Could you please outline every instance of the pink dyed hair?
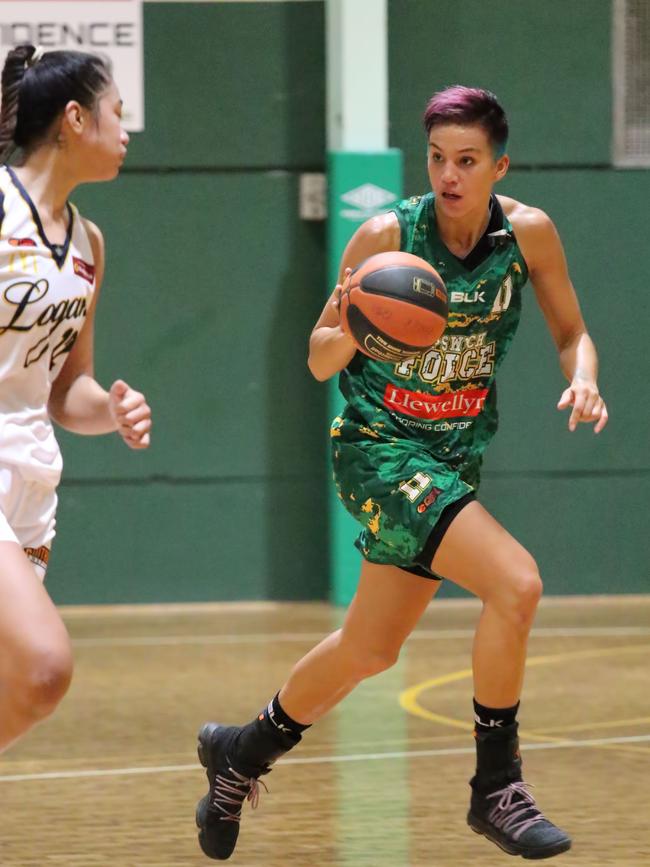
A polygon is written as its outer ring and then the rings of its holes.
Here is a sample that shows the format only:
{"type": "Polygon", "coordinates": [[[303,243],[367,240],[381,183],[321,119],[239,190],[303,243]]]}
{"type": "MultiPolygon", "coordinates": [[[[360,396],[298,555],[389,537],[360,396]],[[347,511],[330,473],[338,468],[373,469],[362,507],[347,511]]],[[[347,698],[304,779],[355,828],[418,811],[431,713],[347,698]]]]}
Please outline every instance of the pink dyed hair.
{"type": "Polygon", "coordinates": [[[428,102],[423,117],[424,127],[428,135],[434,127],[446,124],[457,124],[462,126],[479,125],[484,129],[493,147],[495,158],[501,157],[506,151],[509,133],[508,122],[504,111],[493,93],[484,89],[467,87],[462,85],[455,85],[434,93],[428,102]]]}

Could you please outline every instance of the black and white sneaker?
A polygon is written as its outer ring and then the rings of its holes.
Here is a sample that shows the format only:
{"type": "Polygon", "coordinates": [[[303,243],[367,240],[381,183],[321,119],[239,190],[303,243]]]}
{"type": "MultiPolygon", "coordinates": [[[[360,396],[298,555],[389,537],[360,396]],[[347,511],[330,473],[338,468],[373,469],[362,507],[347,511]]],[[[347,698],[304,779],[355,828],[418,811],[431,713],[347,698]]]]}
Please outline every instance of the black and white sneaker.
{"type": "Polygon", "coordinates": [[[543,816],[538,808],[533,797],[528,790],[528,784],[522,781],[515,781],[493,792],[485,794],[473,790],[467,821],[472,830],[486,837],[508,854],[521,856],[526,859],[543,859],[553,857],[570,849],[572,841],[567,834],[543,816]]]}
{"type": "Polygon", "coordinates": [[[245,801],[249,801],[253,810],[258,806],[260,784],[266,788],[258,779],[260,775],[268,773],[271,769],[268,765],[258,768],[244,767],[237,764],[236,753],[237,740],[242,728],[237,726],[227,727],[214,723],[205,723],[198,733],[198,754],[201,764],[205,767],[209,784],[209,791],[198,803],[196,810],[196,823],[199,830],[199,843],[204,854],[215,860],[227,860],[234,851],[239,833],[242,807],[245,801]]]}

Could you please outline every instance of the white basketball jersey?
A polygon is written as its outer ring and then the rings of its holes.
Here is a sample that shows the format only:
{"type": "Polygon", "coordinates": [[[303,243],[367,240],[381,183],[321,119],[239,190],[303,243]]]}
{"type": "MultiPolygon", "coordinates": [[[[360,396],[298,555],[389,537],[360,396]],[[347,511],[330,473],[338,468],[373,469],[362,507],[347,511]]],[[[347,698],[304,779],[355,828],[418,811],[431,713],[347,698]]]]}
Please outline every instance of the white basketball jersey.
{"type": "Polygon", "coordinates": [[[62,467],[61,455],[47,411],[47,406],[52,384],[60,371],[83,325],[95,287],[95,268],[91,245],[84,225],[75,207],[68,204],[69,226],[65,244],[52,245],[45,236],[38,213],[30,197],[11,168],[3,165],[0,169],[0,463],[17,466],[24,477],[49,485],[58,483],[62,467]]]}

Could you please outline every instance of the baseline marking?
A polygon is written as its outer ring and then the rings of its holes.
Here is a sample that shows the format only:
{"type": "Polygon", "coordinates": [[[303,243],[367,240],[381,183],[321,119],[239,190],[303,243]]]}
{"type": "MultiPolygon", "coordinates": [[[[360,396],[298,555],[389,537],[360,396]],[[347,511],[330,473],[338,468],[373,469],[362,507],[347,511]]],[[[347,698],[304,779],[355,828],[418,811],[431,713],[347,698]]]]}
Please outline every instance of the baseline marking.
{"type": "MultiPolygon", "coordinates": [[[[127,647],[150,646],[213,645],[230,645],[268,643],[317,642],[323,639],[328,633],[326,628],[322,632],[308,633],[263,633],[204,635],[187,635],[83,637],[72,639],[73,645],[79,647],[127,647]]],[[[564,627],[560,628],[539,628],[531,632],[531,638],[544,638],[619,637],[650,636],[650,627],[564,627]]],[[[415,630],[407,640],[434,640],[471,639],[475,633],[473,629],[415,630]]]]}
{"type": "MultiPolygon", "coordinates": [[[[170,773],[194,773],[202,768],[197,762],[192,764],[148,767],[132,767],[109,769],[94,769],[71,771],[60,771],[25,774],[0,775],[0,783],[92,778],[170,773]]],[[[465,747],[372,753],[280,759],[276,764],[291,765],[307,765],[341,763],[466,755],[475,753],[475,746],[465,747]]],[[[650,734],[633,736],[577,740],[566,740],[531,744],[526,747],[527,751],[540,750],[584,748],[632,743],[641,743],[650,742],[650,734]]]]}

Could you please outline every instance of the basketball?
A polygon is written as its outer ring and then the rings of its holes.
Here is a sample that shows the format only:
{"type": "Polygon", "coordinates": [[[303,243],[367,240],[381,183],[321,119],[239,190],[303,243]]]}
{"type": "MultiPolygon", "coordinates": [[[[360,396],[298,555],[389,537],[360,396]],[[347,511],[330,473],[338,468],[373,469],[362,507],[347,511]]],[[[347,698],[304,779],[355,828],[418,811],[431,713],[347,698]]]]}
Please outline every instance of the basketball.
{"type": "Polygon", "coordinates": [[[376,360],[391,362],[418,355],[430,348],[442,334],[446,326],[448,311],[447,290],[441,277],[431,265],[420,257],[405,252],[391,251],[373,255],[359,265],[344,282],[340,302],[340,320],[342,329],[351,336],[360,351],[376,360]]]}

